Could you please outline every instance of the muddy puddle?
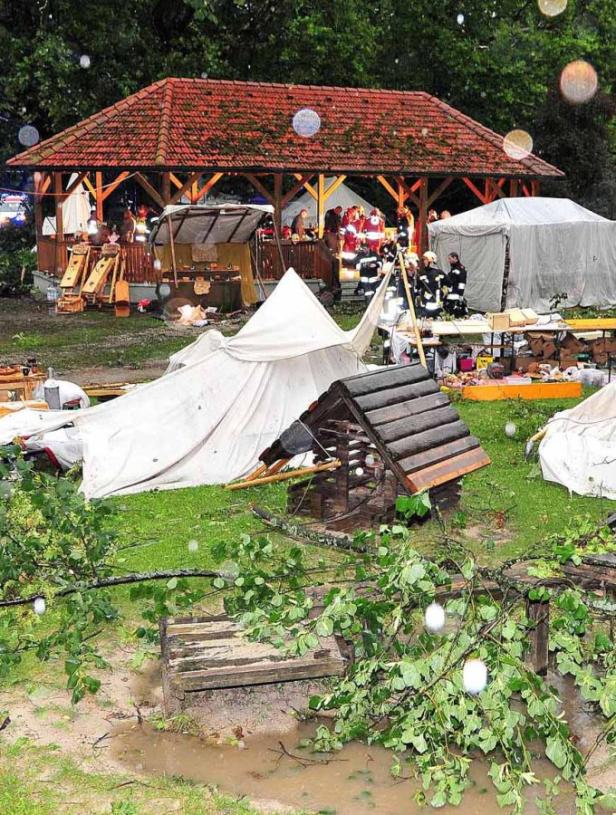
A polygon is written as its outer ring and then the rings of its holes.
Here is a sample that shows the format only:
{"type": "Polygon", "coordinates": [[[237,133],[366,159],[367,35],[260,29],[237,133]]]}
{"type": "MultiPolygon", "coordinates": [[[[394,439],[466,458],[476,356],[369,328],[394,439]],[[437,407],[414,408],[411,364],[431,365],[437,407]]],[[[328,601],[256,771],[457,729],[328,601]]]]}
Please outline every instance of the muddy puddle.
{"type": "MultiPolygon", "coordinates": [[[[334,756],[315,754],[298,746],[301,740],[314,734],[314,724],[300,724],[295,732],[276,735],[246,737],[241,746],[230,744],[216,745],[195,737],[158,731],[147,725],[124,725],[114,732],[113,749],[115,758],[128,769],[142,773],[182,777],[193,781],[217,786],[221,791],[237,796],[245,796],[265,808],[282,804],[295,810],[340,815],[425,815],[427,810],[416,802],[414,796],[421,787],[415,780],[395,780],[390,773],[392,753],[382,748],[353,742],[334,756]]],[[[443,807],[440,812],[461,815],[483,815],[499,811],[492,785],[487,775],[487,764],[479,764],[472,771],[473,787],[466,792],[461,807],[443,807]]],[[[573,815],[575,809],[572,801],[561,798],[557,810],[560,815],[573,815]]],[[[538,813],[531,797],[542,792],[542,785],[529,792],[527,814],[538,813]]],[[[553,768],[546,762],[537,762],[537,773],[554,776],[553,768]]]]}

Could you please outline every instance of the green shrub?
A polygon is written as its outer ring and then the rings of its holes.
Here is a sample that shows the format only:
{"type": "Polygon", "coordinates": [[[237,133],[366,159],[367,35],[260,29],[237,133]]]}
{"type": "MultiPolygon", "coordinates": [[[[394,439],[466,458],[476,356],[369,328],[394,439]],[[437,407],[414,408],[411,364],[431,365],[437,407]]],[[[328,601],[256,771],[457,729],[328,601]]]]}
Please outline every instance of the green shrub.
{"type": "Polygon", "coordinates": [[[32,272],[36,267],[36,253],[32,251],[35,241],[33,224],[29,221],[21,226],[9,225],[0,229],[0,296],[9,296],[22,294],[28,291],[32,284],[32,272]]]}

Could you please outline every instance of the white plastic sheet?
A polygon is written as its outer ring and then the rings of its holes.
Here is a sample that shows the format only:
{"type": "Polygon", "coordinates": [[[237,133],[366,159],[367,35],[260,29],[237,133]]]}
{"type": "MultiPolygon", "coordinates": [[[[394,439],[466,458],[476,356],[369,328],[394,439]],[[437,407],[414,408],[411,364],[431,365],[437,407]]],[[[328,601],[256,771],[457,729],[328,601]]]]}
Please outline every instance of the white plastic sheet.
{"type": "Polygon", "coordinates": [[[170,373],[117,399],[95,407],[66,414],[25,410],[0,422],[0,442],[3,437],[58,429],[71,421],[76,426],[83,448],[83,492],[90,498],[155,489],[165,489],[227,482],[246,474],[256,465],[259,455],[335,380],[368,370],[360,358],[369,343],[381,309],[388,280],[387,276],[356,329],[348,332],[341,330],[294,271],[289,270],[265,303],[239,333],[228,340],[217,332],[209,332],[173,358],[170,373]]]}
{"type": "Polygon", "coordinates": [[[612,382],[573,408],[556,414],[548,424],[546,433],[539,447],[539,454],[543,477],[547,480],[562,484],[572,492],[582,495],[616,499],[616,382],[612,382]]]}

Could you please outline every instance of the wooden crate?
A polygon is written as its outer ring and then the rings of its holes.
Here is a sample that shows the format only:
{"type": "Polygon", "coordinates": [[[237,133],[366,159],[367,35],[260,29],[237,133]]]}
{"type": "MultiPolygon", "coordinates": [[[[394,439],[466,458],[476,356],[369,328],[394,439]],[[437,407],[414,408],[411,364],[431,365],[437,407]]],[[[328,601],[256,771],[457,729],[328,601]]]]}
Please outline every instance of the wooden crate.
{"type": "Polygon", "coordinates": [[[344,675],[346,664],[334,637],[322,639],[318,648],[300,657],[289,657],[284,651],[265,643],[253,642],[243,637],[241,626],[224,615],[162,619],[160,625],[162,661],[162,678],[165,708],[167,716],[189,706],[197,699],[200,692],[226,688],[233,688],[344,675]]]}

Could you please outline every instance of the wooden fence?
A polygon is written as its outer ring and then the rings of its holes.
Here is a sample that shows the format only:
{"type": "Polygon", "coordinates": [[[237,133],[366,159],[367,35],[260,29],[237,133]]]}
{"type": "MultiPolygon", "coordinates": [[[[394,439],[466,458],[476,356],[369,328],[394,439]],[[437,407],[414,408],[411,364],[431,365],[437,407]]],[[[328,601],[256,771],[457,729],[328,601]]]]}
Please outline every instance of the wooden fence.
{"type": "Polygon", "coordinates": [[[331,288],[334,280],[334,269],[337,262],[328,248],[323,241],[306,241],[302,242],[282,241],[281,244],[284,267],[281,261],[280,252],[276,242],[261,242],[258,251],[258,264],[262,279],[267,280],[279,280],[287,268],[292,267],[302,279],[321,279],[331,288]]]}
{"type": "MultiPolygon", "coordinates": [[[[126,262],[125,280],[134,283],[157,282],[160,273],[155,271],[152,264],[153,260],[146,244],[138,243],[122,244],[122,251],[126,262]]],[[[68,263],[69,253],[68,248],[73,245],[73,241],[62,240],[58,243],[54,238],[43,237],[39,239],[37,246],[38,258],[38,270],[56,276],[61,277],[68,263]]],[[[91,252],[91,263],[95,263],[100,255],[100,247],[93,246],[91,252]]]]}

